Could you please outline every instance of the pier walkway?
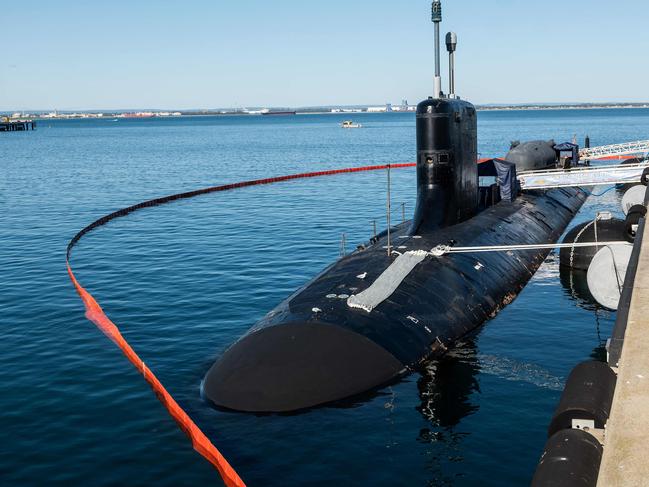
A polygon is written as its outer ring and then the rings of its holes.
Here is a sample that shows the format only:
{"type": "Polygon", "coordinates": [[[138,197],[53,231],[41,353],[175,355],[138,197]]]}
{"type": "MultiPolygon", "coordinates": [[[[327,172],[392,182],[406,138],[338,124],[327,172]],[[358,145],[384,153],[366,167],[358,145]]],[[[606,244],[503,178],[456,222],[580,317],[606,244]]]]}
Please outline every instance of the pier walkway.
{"type": "Polygon", "coordinates": [[[609,364],[617,369],[618,375],[609,419],[606,425],[603,455],[598,478],[598,487],[621,486],[649,486],[649,270],[649,226],[641,222],[636,237],[636,245],[628,268],[614,332],[609,349],[609,364]]]}

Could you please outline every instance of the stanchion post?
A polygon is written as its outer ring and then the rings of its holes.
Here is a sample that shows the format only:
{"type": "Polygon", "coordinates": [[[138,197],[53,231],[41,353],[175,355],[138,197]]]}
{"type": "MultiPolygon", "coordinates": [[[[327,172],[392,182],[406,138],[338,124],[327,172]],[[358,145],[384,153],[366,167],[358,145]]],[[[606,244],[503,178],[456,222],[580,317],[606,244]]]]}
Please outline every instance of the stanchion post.
{"type": "Polygon", "coordinates": [[[387,253],[389,257],[391,253],[391,200],[390,190],[391,192],[391,166],[389,163],[387,166],[387,205],[386,203],[387,211],[387,253]]]}

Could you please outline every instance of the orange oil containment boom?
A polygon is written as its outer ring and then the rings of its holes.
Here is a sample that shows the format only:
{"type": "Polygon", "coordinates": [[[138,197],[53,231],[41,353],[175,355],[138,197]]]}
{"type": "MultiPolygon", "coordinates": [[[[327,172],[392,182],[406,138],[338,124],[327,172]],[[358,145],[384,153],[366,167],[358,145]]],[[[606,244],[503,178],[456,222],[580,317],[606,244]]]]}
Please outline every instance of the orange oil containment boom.
{"type": "Polygon", "coordinates": [[[67,272],[86,308],[85,316],[92,322],[109,338],[113,341],[149,384],[160,401],[181,429],[190,439],[195,450],[199,453],[217,469],[227,487],[239,487],[246,486],[237,473],[208,438],[180,406],[144,362],[137,354],[122,335],[118,327],[109,319],[93,296],[83,288],[74,275],[70,261],[72,249],[85,234],[117,218],[125,216],[140,209],[164,204],[179,200],[214,192],[219,192],[251,186],[269,184],[290,180],[385,169],[414,167],[416,163],[397,163],[399,164],[366,166],[295,174],[270,178],[246,181],[210,187],[149,200],[117,211],[98,219],[78,232],[68,243],[66,255],[67,272]]]}

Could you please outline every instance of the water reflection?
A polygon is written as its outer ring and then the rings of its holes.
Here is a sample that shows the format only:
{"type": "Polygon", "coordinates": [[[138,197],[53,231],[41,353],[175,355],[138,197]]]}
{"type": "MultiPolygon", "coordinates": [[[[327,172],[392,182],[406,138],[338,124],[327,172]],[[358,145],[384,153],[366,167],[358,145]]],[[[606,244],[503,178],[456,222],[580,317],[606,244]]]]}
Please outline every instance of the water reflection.
{"type": "Polygon", "coordinates": [[[420,369],[420,376],[417,383],[421,404],[416,409],[433,425],[439,427],[448,427],[457,425],[461,419],[477,410],[478,406],[470,402],[470,395],[474,392],[479,392],[479,384],[476,377],[479,371],[479,367],[474,340],[470,339],[459,344],[442,358],[425,362],[420,369]]]}
{"type": "Polygon", "coordinates": [[[458,344],[444,357],[424,363],[419,371],[420,376],[417,382],[420,404],[416,408],[426,421],[426,427],[421,428],[417,436],[417,441],[425,446],[426,469],[430,476],[426,485],[433,486],[457,485],[465,475],[463,465],[467,460],[465,456],[467,437],[474,433],[465,425],[463,429],[461,422],[470,415],[477,413],[479,406],[479,397],[475,393],[481,393],[479,377],[490,375],[500,380],[522,382],[530,384],[540,389],[559,391],[563,389],[564,379],[553,374],[548,370],[532,362],[521,361],[505,356],[482,353],[476,348],[476,337],[474,336],[458,344]]]}
{"type": "Polygon", "coordinates": [[[587,282],[587,271],[578,269],[574,269],[562,266],[560,268],[560,281],[567,295],[571,297],[579,307],[589,310],[595,310],[600,308],[589,290],[587,282]]]}
{"type": "Polygon", "coordinates": [[[451,473],[452,469],[447,468],[448,464],[462,461],[462,440],[469,434],[455,429],[462,419],[478,410],[478,404],[471,399],[473,392],[480,392],[479,383],[476,377],[479,372],[479,367],[474,339],[470,338],[458,344],[447,354],[440,358],[424,362],[420,368],[417,383],[420,402],[416,409],[420,412],[429,426],[420,429],[417,438],[418,442],[428,445],[425,454],[427,471],[432,475],[427,484],[431,486],[455,485],[458,473],[451,473]]]}
{"type": "Polygon", "coordinates": [[[577,307],[593,312],[597,345],[590,354],[591,358],[601,361],[606,361],[606,338],[610,332],[602,333],[601,329],[602,322],[611,319],[611,313],[596,302],[588,287],[587,280],[587,271],[564,267],[560,267],[560,280],[565,292],[574,302],[577,307]]]}
{"type": "Polygon", "coordinates": [[[416,408],[431,426],[439,428],[451,428],[459,424],[462,419],[477,411],[479,407],[473,396],[474,392],[481,392],[477,374],[494,376],[501,380],[527,383],[541,389],[559,391],[563,390],[564,378],[555,375],[547,369],[533,362],[521,361],[510,357],[479,352],[475,344],[475,336],[460,343],[442,358],[426,362],[419,371],[420,375],[417,384],[421,404],[416,408]]]}

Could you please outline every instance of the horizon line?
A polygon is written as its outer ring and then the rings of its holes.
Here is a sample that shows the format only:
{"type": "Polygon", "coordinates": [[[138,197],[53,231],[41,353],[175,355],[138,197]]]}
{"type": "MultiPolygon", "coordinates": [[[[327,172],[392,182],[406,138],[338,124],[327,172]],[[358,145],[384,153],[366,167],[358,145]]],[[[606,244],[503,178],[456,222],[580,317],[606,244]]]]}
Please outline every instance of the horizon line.
{"type": "MultiPolygon", "coordinates": [[[[265,109],[276,110],[280,109],[301,110],[347,108],[354,109],[372,107],[383,107],[387,106],[400,107],[405,105],[386,102],[370,104],[341,104],[292,106],[280,105],[243,105],[226,107],[196,108],[168,108],[150,107],[144,108],[140,107],[120,108],[59,108],[0,109],[0,113],[10,113],[29,112],[40,113],[63,112],[99,112],[120,113],[137,111],[142,112],[146,111],[155,112],[165,111],[184,112],[240,111],[250,109],[265,109]]],[[[609,106],[616,105],[629,106],[649,105],[649,101],[620,101],[582,102],[578,101],[568,102],[531,102],[501,102],[473,103],[477,107],[554,107],[563,106],[567,107],[590,106],[609,106]]],[[[409,103],[408,106],[417,106],[409,103]]]]}

